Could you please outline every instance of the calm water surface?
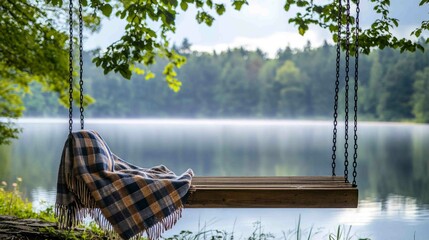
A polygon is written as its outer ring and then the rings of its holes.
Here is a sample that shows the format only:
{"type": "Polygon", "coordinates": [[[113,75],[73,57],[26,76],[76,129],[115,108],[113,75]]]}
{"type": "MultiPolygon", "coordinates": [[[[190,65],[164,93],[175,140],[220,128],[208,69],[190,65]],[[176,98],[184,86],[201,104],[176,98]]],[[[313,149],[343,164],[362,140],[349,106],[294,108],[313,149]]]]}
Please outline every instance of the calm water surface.
{"type": "MultiPolygon", "coordinates": [[[[372,239],[429,239],[429,125],[382,123],[361,123],[359,131],[359,157],[358,162],[359,208],[355,209],[185,209],[183,217],[173,229],[166,233],[166,237],[184,230],[196,231],[205,226],[209,229],[218,229],[235,232],[236,236],[249,237],[254,228],[254,223],[260,221],[265,232],[270,232],[279,238],[295,228],[299,218],[304,229],[322,232],[314,239],[327,239],[328,232],[335,232],[338,225],[352,226],[352,232],[358,237],[368,237],[372,239]]],[[[330,170],[332,124],[328,122],[300,121],[256,121],[222,120],[95,120],[87,121],[86,128],[98,131],[108,143],[112,151],[127,161],[146,167],[163,164],[179,173],[191,167],[197,175],[208,176],[259,176],[330,175],[330,170]]],[[[9,146],[0,146],[0,180],[11,182],[18,177],[24,177],[22,189],[35,204],[36,208],[41,208],[40,201],[54,202],[57,170],[63,145],[68,133],[67,123],[63,120],[27,119],[18,122],[24,131],[19,139],[9,146]]],[[[343,171],[341,165],[337,173],[343,171]]]]}

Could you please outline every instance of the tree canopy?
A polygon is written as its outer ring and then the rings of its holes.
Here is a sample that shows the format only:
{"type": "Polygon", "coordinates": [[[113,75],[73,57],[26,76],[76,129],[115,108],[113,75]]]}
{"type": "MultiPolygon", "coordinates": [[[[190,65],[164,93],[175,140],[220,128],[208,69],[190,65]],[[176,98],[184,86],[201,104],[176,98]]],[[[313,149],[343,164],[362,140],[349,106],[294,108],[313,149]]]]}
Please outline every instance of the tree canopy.
{"type": "MultiPolygon", "coordinates": [[[[276,57],[270,58],[260,50],[247,50],[241,47],[214,54],[194,51],[189,52],[189,41],[184,41],[182,46],[176,46],[176,51],[182,55],[186,51],[187,63],[177,71],[178,78],[183,80],[184,87],[177,94],[165,87],[164,81],[145,81],[139,76],[132,76],[131,81],[124,81],[120,73],[104,75],[102,69],[96,67],[89,61],[92,57],[90,52],[85,52],[85,91],[97,101],[84,111],[87,118],[210,118],[279,119],[332,119],[335,87],[334,81],[336,73],[334,69],[335,65],[336,47],[325,42],[323,46],[300,49],[283,48],[278,50],[276,57]]],[[[360,56],[358,116],[360,120],[429,122],[428,81],[429,52],[405,53],[387,48],[382,50],[374,50],[370,54],[360,56]]],[[[55,94],[42,92],[39,84],[31,84],[32,95],[24,96],[25,117],[64,117],[65,109],[57,104],[55,94]]],[[[162,75],[165,59],[154,64],[151,68],[155,75],[162,75]]],[[[340,82],[340,90],[339,109],[344,109],[344,82],[340,82]]],[[[353,94],[349,94],[349,102],[353,102],[353,94]]],[[[340,78],[344,78],[344,72],[340,72],[340,78]]],[[[340,112],[341,119],[345,113],[340,112]]]]}
{"type": "MultiPolygon", "coordinates": [[[[67,19],[69,3],[62,0],[5,0],[0,2],[0,119],[0,144],[8,142],[11,138],[16,137],[19,130],[13,126],[11,120],[20,117],[23,112],[22,96],[30,91],[29,84],[34,81],[39,82],[45,91],[56,92],[64,105],[67,101],[68,51],[68,24],[62,19],[67,19]]],[[[163,75],[169,87],[176,92],[182,86],[175,71],[186,62],[186,57],[176,52],[166,35],[175,33],[176,27],[176,17],[179,12],[187,12],[190,7],[197,9],[195,17],[197,22],[210,26],[217,17],[232,9],[239,11],[251,2],[244,0],[232,0],[229,7],[223,1],[209,0],[150,0],[146,1],[128,0],[107,1],[95,0],[82,0],[84,27],[92,31],[98,31],[102,19],[116,16],[126,21],[125,31],[119,40],[113,43],[94,57],[93,62],[104,70],[105,74],[112,72],[120,73],[123,78],[130,79],[133,74],[144,74],[147,80],[155,76],[149,67],[164,58],[163,75]]],[[[413,51],[423,49],[422,45],[409,39],[395,36],[391,33],[398,25],[398,20],[389,16],[390,0],[370,0],[374,5],[374,11],[380,15],[367,29],[361,29],[359,40],[363,52],[367,53],[376,48],[398,48],[402,51],[413,51]]],[[[333,40],[338,39],[337,15],[339,11],[348,11],[344,7],[340,9],[336,2],[317,4],[310,0],[285,0],[284,10],[288,11],[293,8],[298,9],[296,16],[290,18],[290,23],[295,24],[300,34],[304,34],[313,25],[328,29],[333,35],[333,40]]],[[[411,38],[421,37],[422,32],[429,30],[429,21],[425,21],[413,31],[411,38]]],[[[283,74],[293,74],[293,66],[285,66],[288,70],[283,74]]],[[[78,11],[77,1],[73,1],[73,13],[78,11]]],[[[421,0],[420,5],[427,5],[429,0],[421,0]]],[[[352,15],[351,21],[356,21],[352,15]]],[[[91,99],[86,97],[87,103],[91,99]]]]}

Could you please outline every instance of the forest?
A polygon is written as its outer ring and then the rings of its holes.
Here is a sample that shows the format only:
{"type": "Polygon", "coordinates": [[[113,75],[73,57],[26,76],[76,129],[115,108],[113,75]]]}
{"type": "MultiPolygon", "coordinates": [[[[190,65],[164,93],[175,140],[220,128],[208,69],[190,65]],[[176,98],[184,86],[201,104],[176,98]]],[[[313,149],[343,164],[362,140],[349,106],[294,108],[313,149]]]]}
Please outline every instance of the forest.
{"type": "MultiPolygon", "coordinates": [[[[187,63],[178,70],[178,78],[183,84],[179,92],[174,92],[168,88],[162,75],[165,60],[160,60],[150,69],[157,77],[148,80],[142,75],[134,74],[131,80],[123,79],[120,74],[110,73],[106,75],[91,62],[92,52],[84,52],[84,91],[96,100],[85,109],[85,116],[99,118],[262,118],[289,119],[330,119],[333,113],[335,82],[335,65],[336,47],[326,43],[320,47],[312,47],[310,42],[302,49],[292,49],[288,47],[279,50],[274,58],[269,58],[262,50],[250,51],[243,48],[232,49],[219,53],[207,53],[191,51],[191,44],[185,39],[182,44],[175,47],[176,51],[187,57],[187,63]]],[[[420,51],[411,54],[387,48],[373,50],[369,55],[359,54],[359,95],[358,102],[359,118],[363,120],[429,122],[429,65],[429,53],[420,51]]],[[[68,117],[68,110],[58,102],[58,96],[35,83],[31,87],[31,93],[24,96],[25,117],[68,117]]],[[[350,104],[353,104],[354,62],[350,62],[350,104]]],[[[344,96],[344,80],[340,84],[340,107],[343,108],[344,96]]],[[[345,78],[342,71],[340,80],[345,78]]]]}

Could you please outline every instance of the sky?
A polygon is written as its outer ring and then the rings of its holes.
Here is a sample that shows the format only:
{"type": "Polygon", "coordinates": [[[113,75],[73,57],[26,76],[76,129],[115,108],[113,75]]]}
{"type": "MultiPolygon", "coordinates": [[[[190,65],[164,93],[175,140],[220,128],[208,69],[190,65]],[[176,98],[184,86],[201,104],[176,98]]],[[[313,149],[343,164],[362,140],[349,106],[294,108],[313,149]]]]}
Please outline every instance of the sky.
{"type": "MultiPolygon", "coordinates": [[[[241,11],[236,11],[228,6],[230,1],[226,0],[227,10],[223,16],[218,16],[211,27],[197,23],[195,19],[196,11],[190,8],[187,12],[180,12],[176,20],[176,32],[170,36],[170,41],[179,45],[185,37],[190,41],[193,50],[210,52],[214,50],[218,52],[232,48],[242,46],[250,50],[259,48],[270,56],[274,56],[278,49],[283,49],[288,46],[292,48],[302,48],[309,40],[314,48],[322,45],[325,40],[332,43],[330,33],[314,25],[304,36],[300,36],[295,26],[288,23],[288,19],[294,15],[294,11],[286,12],[282,9],[285,1],[271,0],[249,0],[249,5],[244,5],[241,11]]],[[[429,20],[428,5],[419,8],[419,0],[391,0],[391,16],[399,19],[400,23],[399,28],[393,33],[400,37],[408,36],[415,27],[425,20],[429,20]]],[[[87,37],[85,49],[104,48],[120,38],[124,31],[125,23],[118,19],[113,18],[102,22],[103,26],[100,32],[87,37]]],[[[372,9],[373,5],[367,0],[361,0],[361,24],[363,28],[367,27],[377,16],[372,9]]]]}

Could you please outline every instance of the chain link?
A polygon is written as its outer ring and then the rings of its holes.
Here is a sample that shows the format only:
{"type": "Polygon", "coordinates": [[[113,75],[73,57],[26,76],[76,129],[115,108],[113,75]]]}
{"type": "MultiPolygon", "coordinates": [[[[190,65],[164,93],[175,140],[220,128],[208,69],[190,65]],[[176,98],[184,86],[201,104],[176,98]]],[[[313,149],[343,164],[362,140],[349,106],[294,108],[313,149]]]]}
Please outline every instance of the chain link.
{"type": "Polygon", "coordinates": [[[350,0],[346,0],[346,30],[345,59],[345,112],[345,132],[344,155],[344,168],[345,166],[344,172],[345,182],[349,182],[348,177],[348,168],[349,164],[348,157],[348,138],[349,140],[348,132],[349,127],[348,129],[349,122],[348,124],[349,116],[349,79],[350,51],[350,21],[351,23],[350,14],[350,0]]]}
{"type": "Polygon", "coordinates": [[[79,65],[80,73],[79,77],[80,81],[79,80],[80,94],[80,119],[81,129],[84,129],[84,118],[83,111],[84,113],[83,100],[83,25],[82,6],[82,0],[79,0],[79,65]]]}
{"type": "Polygon", "coordinates": [[[69,0],[69,131],[70,135],[72,133],[73,123],[73,70],[73,19],[73,0],[69,0]]]}
{"type": "Polygon", "coordinates": [[[357,154],[358,146],[357,139],[358,141],[357,130],[357,125],[358,97],[358,86],[359,74],[358,70],[359,66],[359,30],[360,32],[359,25],[360,1],[358,0],[356,2],[356,18],[355,39],[355,72],[354,93],[354,145],[353,166],[353,179],[352,183],[354,187],[357,187],[356,179],[357,175],[357,159],[358,155],[357,154]]]}
{"type": "MultiPolygon", "coordinates": [[[[73,55],[74,55],[73,46],[73,0],[69,0],[69,133],[72,133],[73,125],[73,79],[73,74],[74,70],[73,65],[74,60],[73,55]]],[[[83,41],[83,31],[82,0],[79,0],[79,60],[79,79],[80,101],[80,119],[81,129],[84,129],[84,118],[83,111],[84,113],[83,100],[83,41]]]]}
{"type": "Polygon", "coordinates": [[[336,75],[335,86],[334,107],[334,111],[333,118],[334,116],[333,125],[334,125],[333,129],[333,133],[332,160],[332,176],[336,176],[335,170],[336,166],[337,134],[337,127],[338,121],[337,123],[338,113],[338,100],[339,88],[340,68],[341,46],[341,29],[342,23],[341,25],[342,11],[342,0],[338,0],[338,33],[337,31],[338,36],[336,50],[336,75]]]}

